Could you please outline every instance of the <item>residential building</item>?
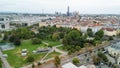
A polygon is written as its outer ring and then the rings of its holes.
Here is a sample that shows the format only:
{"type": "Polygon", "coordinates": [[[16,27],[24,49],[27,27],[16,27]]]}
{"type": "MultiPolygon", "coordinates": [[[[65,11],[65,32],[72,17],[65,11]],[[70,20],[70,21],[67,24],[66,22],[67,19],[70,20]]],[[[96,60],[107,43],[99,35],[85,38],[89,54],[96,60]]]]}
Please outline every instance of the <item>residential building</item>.
{"type": "Polygon", "coordinates": [[[5,17],[0,17],[0,29],[1,31],[8,30],[10,29],[10,25],[9,18],[5,17]]]}

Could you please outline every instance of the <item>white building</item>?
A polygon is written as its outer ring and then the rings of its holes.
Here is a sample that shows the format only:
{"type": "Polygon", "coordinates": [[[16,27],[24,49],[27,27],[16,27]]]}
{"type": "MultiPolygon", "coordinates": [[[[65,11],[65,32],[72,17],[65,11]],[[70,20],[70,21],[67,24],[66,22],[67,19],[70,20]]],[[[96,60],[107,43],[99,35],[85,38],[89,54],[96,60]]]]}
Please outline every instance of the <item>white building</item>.
{"type": "Polygon", "coordinates": [[[62,68],[78,68],[78,67],[71,63],[67,63],[67,64],[62,65],[62,68]]]}
{"type": "Polygon", "coordinates": [[[4,17],[0,17],[0,30],[2,31],[11,29],[10,28],[10,23],[9,25],[10,21],[9,23],[9,18],[4,17]]]}
{"type": "Polygon", "coordinates": [[[95,65],[82,65],[78,67],[73,64],[74,63],[68,62],[70,63],[67,63],[63,65],[62,64],[62,68],[96,68],[95,65]]]}
{"type": "Polygon", "coordinates": [[[88,28],[92,29],[93,33],[95,33],[101,29],[102,29],[102,26],[91,26],[93,27],[87,26],[80,26],[80,28],[81,32],[82,32],[86,33],[88,28]]]}
{"type": "Polygon", "coordinates": [[[118,43],[112,44],[112,45],[108,47],[108,50],[109,54],[113,56],[114,57],[116,57],[116,63],[119,64],[120,64],[120,42],[116,42],[118,43]]]}

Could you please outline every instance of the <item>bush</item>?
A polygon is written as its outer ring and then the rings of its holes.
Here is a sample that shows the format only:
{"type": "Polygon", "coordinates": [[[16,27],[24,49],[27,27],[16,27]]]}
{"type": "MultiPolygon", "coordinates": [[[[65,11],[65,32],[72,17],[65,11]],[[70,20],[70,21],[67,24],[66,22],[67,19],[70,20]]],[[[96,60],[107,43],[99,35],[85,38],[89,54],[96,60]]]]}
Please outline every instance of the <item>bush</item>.
{"type": "Polygon", "coordinates": [[[70,51],[68,51],[68,55],[71,55],[73,53],[70,51]]]}
{"type": "Polygon", "coordinates": [[[32,68],[36,67],[34,66],[36,65],[32,64],[32,68]]]}
{"type": "Polygon", "coordinates": [[[93,62],[95,65],[99,65],[100,61],[100,58],[98,56],[94,55],[92,57],[93,62]]]}
{"type": "Polygon", "coordinates": [[[37,65],[40,66],[41,64],[39,61],[37,65]]]}
{"type": "Polygon", "coordinates": [[[2,35],[0,32],[0,37],[1,39],[2,35]]]}
{"type": "Polygon", "coordinates": [[[54,61],[55,66],[58,67],[60,65],[61,61],[61,60],[59,56],[55,56],[54,61]]]}
{"type": "Polygon", "coordinates": [[[41,44],[41,40],[37,38],[33,38],[32,40],[32,44],[41,44]]]}
{"type": "Polygon", "coordinates": [[[28,62],[33,62],[34,60],[35,59],[31,56],[28,56],[26,60],[28,62]]]}
{"type": "Polygon", "coordinates": [[[80,63],[78,58],[73,58],[72,62],[74,63],[72,64],[78,65],[76,64],[80,63]]]}
{"type": "Polygon", "coordinates": [[[53,46],[52,45],[48,45],[48,47],[52,48],[53,46]]]}
{"type": "Polygon", "coordinates": [[[0,43],[5,43],[5,41],[3,40],[1,40],[0,43]]]}

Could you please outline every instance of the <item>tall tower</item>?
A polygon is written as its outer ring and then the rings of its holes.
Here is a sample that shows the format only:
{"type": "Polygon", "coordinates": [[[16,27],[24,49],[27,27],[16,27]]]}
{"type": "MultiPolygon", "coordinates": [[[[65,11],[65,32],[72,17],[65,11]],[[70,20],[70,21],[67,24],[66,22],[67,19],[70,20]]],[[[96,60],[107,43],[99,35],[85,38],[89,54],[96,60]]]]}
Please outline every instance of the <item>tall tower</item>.
{"type": "Polygon", "coordinates": [[[67,10],[67,16],[70,16],[69,7],[68,5],[67,10]]]}

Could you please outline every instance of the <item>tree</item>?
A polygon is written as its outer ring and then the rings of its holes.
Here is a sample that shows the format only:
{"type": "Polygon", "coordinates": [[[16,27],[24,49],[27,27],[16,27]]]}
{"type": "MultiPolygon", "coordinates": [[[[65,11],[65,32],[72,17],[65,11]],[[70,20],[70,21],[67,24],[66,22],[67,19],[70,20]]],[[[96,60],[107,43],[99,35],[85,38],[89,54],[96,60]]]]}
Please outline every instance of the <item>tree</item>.
{"type": "Polygon", "coordinates": [[[79,60],[78,58],[77,58],[73,58],[72,63],[76,65],[81,62],[79,60]]]}
{"type": "Polygon", "coordinates": [[[28,56],[26,59],[27,62],[33,62],[34,60],[35,59],[31,56],[28,56]]]}
{"type": "Polygon", "coordinates": [[[95,36],[95,40],[101,40],[101,37],[97,35],[95,36]]]}
{"type": "Polygon", "coordinates": [[[61,62],[61,61],[59,57],[60,56],[56,56],[54,59],[54,63],[56,67],[57,68],[58,68],[61,62]]]}
{"type": "Polygon", "coordinates": [[[99,31],[95,33],[95,35],[100,37],[101,39],[104,35],[104,31],[103,30],[99,30],[99,31]]]}
{"type": "Polygon", "coordinates": [[[40,66],[41,64],[39,61],[37,65],[40,66]]]}
{"type": "Polygon", "coordinates": [[[0,37],[1,39],[2,35],[0,32],[0,37]]]}
{"type": "Polygon", "coordinates": [[[2,61],[0,57],[0,68],[2,68],[2,61]]]}
{"type": "Polygon", "coordinates": [[[32,68],[35,68],[35,66],[36,65],[32,64],[32,68]]]}
{"type": "Polygon", "coordinates": [[[15,38],[15,35],[11,35],[9,39],[10,42],[14,42],[15,38]]]}
{"type": "Polygon", "coordinates": [[[66,35],[63,40],[64,43],[62,44],[67,45],[76,45],[74,46],[79,45],[80,47],[82,39],[82,37],[81,39],[82,33],[79,31],[74,29],[74,30],[71,31],[67,34],[66,35]]]}
{"type": "Polygon", "coordinates": [[[105,62],[108,62],[109,61],[107,57],[104,53],[100,52],[99,51],[97,55],[105,62]]]}
{"type": "Polygon", "coordinates": [[[41,44],[41,40],[37,38],[33,38],[32,40],[32,44],[41,44]]]}
{"type": "Polygon", "coordinates": [[[79,46],[77,46],[74,48],[78,51],[82,48],[79,46]]]}
{"type": "Polygon", "coordinates": [[[68,55],[71,55],[72,53],[70,49],[68,52],[68,55]]]}
{"type": "Polygon", "coordinates": [[[95,24],[98,22],[94,21],[92,22],[95,24]]]}
{"type": "Polygon", "coordinates": [[[8,39],[8,35],[6,34],[4,34],[3,40],[6,41],[8,39]]]}
{"type": "Polygon", "coordinates": [[[54,41],[61,39],[60,38],[58,31],[57,33],[53,33],[52,38],[54,41]]]}
{"type": "Polygon", "coordinates": [[[93,62],[96,66],[97,65],[100,63],[100,58],[98,56],[94,55],[93,54],[92,60],[93,58],[93,62]]]}
{"type": "Polygon", "coordinates": [[[119,68],[119,65],[115,64],[114,63],[112,68],[119,68]]]}
{"type": "Polygon", "coordinates": [[[110,35],[109,40],[113,40],[113,37],[111,36],[110,35]]]}
{"type": "Polygon", "coordinates": [[[18,46],[21,45],[21,40],[19,38],[15,38],[14,41],[14,45],[18,46]]]}
{"type": "Polygon", "coordinates": [[[93,37],[93,34],[92,29],[88,28],[87,30],[87,34],[89,37],[93,37]]]}

